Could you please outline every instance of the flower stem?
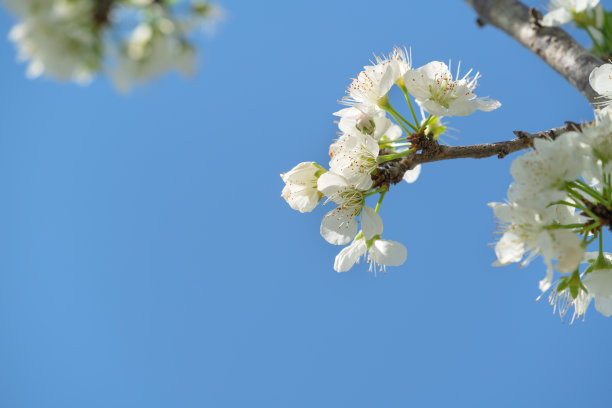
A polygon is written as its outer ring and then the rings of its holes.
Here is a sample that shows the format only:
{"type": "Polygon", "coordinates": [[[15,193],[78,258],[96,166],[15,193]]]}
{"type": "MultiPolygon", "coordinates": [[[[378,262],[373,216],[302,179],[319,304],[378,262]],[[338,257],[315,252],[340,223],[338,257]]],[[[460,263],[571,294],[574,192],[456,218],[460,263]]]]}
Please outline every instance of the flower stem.
{"type": "Polygon", "coordinates": [[[394,109],[389,101],[388,96],[386,95],[377,101],[377,105],[382,109],[391,114],[391,115],[396,121],[404,130],[407,134],[411,134],[411,132],[407,130],[403,123],[407,124],[411,128],[416,132],[417,130],[418,122],[416,122],[416,126],[411,123],[404,118],[401,114],[394,109]]]}
{"type": "Polygon", "coordinates": [[[410,96],[405,85],[399,87],[402,91],[409,106],[414,122],[417,127],[419,126],[419,122],[417,118],[411,101],[410,96]]]}
{"type": "Polygon", "coordinates": [[[575,208],[584,211],[584,206],[579,205],[574,203],[572,203],[565,201],[559,201],[552,203],[546,207],[550,207],[552,205],[563,205],[575,208]]]}
{"type": "Polygon", "coordinates": [[[384,185],[383,187],[378,188],[380,189],[373,190],[365,194],[365,197],[369,197],[370,196],[378,193],[382,193],[383,191],[387,191],[387,189],[384,185]]]}
{"type": "Polygon", "coordinates": [[[413,148],[403,152],[385,155],[378,156],[377,161],[378,165],[379,164],[392,160],[413,154],[416,150],[416,148],[413,148]]]}
{"type": "Polygon", "coordinates": [[[426,130],[425,129],[429,124],[435,117],[435,115],[433,115],[429,114],[425,121],[423,123],[419,128],[419,132],[422,131],[426,130]]]}
{"type": "Polygon", "coordinates": [[[605,204],[607,204],[607,201],[605,197],[597,191],[580,180],[576,180],[573,182],[569,182],[570,186],[574,187],[588,194],[592,197],[600,201],[605,204]]]}
{"type": "MultiPolygon", "coordinates": [[[[402,120],[403,119],[399,113],[391,108],[391,110],[387,110],[387,111],[395,120],[402,128],[407,134],[412,134],[412,131],[408,130],[404,124],[402,120]]],[[[407,122],[406,123],[415,133],[417,130],[413,125],[407,122]]]]}
{"type": "Polygon", "coordinates": [[[375,212],[378,213],[382,202],[386,193],[387,193],[387,189],[385,187],[384,191],[382,191],[380,192],[380,196],[375,208],[375,212]]]}
{"type": "Polygon", "coordinates": [[[582,228],[583,226],[583,224],[568,224],[564,225],[560,224],[555,224],[545,227],[548,229],[567,229],[582,228]]]}
{"type": "Polygon", "coordinates": [[[382,145],[381,147],[392,147],[396,148],[401,147],[412,146],[412,144],[408,142],[409,143],[404,143],[392,144],[394,143],[382,145]]]}
{"type": "Polygon", "coordinates": [[[386,145],[391,144],[396,142],[405,141],[410,139],[410,135],[406,137],[400,138],[391,140],[391,139],[384,140],[378,141],[378,144],[381,145],[386,145]]]}
{"type": "MultiPolygon", "coordinates": [[[[582,201],[583,197],[578,193],[571,189],[572,188],[568,186],[567,185],[566,190],[568,193],[577,203],[582,201]]],[[[589,215],[593,220],[599,220],[599,216],[598,218],[594,213],[584,206],[580,206],[582,207],[576,207],[579,208],[589,215]]]]}

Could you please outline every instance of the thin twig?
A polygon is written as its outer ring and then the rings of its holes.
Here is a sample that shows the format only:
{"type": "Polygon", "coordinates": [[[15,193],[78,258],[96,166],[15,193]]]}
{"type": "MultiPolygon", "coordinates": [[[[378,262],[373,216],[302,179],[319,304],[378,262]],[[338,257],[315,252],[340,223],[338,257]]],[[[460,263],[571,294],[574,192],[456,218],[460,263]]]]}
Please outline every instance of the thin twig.
{"type": "Polygon", "coordinates": [[[441,145],[436,141],[422,133],[413,135],[412,142],[421,152],[385,163],[373,177],[375,187],[387,184],[396,184],[402,181],[405,172],[420,164],[445,160],[464,158],[485,158],[495,156],[502,158],[511,153],[528,148],[533,146],[533,140],[537,138],[545,138],[554,139],[567,132],[578,130],[582,126],[572,122],[566,122],[565,126],[535,133],[529,133],[521,131],[515,131],[516,138],[507,141],[463,146],[451,146],[441,145]]]}

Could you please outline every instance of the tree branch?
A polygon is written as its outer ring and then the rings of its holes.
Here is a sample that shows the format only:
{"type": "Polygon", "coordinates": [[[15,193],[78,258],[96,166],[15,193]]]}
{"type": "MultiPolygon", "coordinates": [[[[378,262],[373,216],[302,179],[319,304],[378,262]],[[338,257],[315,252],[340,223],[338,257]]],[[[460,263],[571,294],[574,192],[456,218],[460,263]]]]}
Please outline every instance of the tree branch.
{"type": "Polygon", "coordinates": [[[374,180],[374,188],[387,184],[396,184],[402,181],[405,172],[420,164],[451,159],[466,158],[484,158],[495,156],[502,158],[511,153],[533,146],[533,140],[537,138],[545,138],[554,139],[570,131],[580,130],[581,126],[567,121],[565,126],[535,133],[528,133],[520,131],[515,131],[516,138],[508,141],[453,147],[440,144],[422,133],[413,135],[412,144],[421,152],[384,163],[376,174],[372,176],[374,180]]]}
{"type": "Polygon", "coordinates": [[[478,25],[490,24],[502,30],[537,55],[575,87],[590,103],[598,94],[590,87],[588,79],[590,74],[593,69],[603,64],[602,60],[593,55],[579,44],[562,29],[554,27],[539,27],[537,13],[534,9],[530,9],[517,0],[464,0],[478,13],[478,25]]]}

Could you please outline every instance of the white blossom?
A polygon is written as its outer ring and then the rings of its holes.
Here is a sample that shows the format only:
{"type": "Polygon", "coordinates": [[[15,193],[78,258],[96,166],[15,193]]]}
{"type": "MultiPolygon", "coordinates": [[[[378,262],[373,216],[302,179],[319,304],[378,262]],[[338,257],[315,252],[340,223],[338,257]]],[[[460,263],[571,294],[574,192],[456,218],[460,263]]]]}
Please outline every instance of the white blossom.
{"type": "Polygon", "coordinates": [[[404,263],[407,257],[407,251],[404,245],[395,241],[385,240],[380,238],[383,231],[383,225],[379,215],[368,207],[364,207],[364,212],[369,212],[368,218],[370,219],[368,227],[348,246],[341,250],[334,260],[334,269],[338,272],[344,272],[350,270],[355,263],[362,257],[369,263],[369,272],[386,272],[386,266],[398,266],[404,263]]]}
{"type": "Polygon", "coordinates": [[[93,3],[86,0],[79,2],[53,2],[53,7],[48,7],[45,11],[28,16],[20,23],[14,26],[10,32],[9,37],[17,47],[19,60],[28,61],[27,76],[32,79],[45,74],[63,80],[73,80],[83,84],[90,81],[94,73],[100,68],[101,60],[101,45],[99,36],[95,33],[90,21],[93,3]]]}
{"type": "Polygon", "coordinates": [[[510,189],[511,200],[516,201],[523,205],[542,207],[566,197],[567,193],[564,190],[567,182],[577,179],[582,175],[585,161],[584,150],[579,146],[580,136],[577,132],[567,132],[553,141],[539,138],[534,140],[534,149],[515,159],[512,164],[510,171],[515,180],[510,189]]]}
{"type": "Polygon", "coordinates": [[[348,182],[360,189],[366,189],[372,184],[371,173],[378,168],[378,164],[377,160],[379,153],[379,146],[377,141],[368,135],[362,134],[345,134],[336,141],[335,146],[332,150],[333,155],[330,162],[330,171],[341,175],[346,178],[348,182]]]}
{"type": "Polygon", "coordinates": [[[401,137],[402,131],[400,127],[389,120],[384,111],[376,109],[369,105],[355,104],[355,105],[341,110],[333,114],[340,117],[338,124],[339,129],[344,133],[353,134],[365,134],[377,141],[381,140],[385,136],[388,140],[393,140],[401,137]]]}
{"type": "MultiPolygon", "coordinates": [[[[595,308],[602,314],[607,317],[612,316],[612,267],[611,269],[612,254],[603,251],[601,258],[599,252],[589,252],[584,254],[583,263],[590,264],[586,271],[579,276],[580,280],[580,287],[576,287],[577,295],[575,298],[571,295],[568,283],[563,286],[562,290],[558,290],[559,286],[551,291],[549,298],[550,304],[554,307],[553,312],[558,311],[562,318],[573,305],[574,313],[572,321],[576,318],[584,317],[591,300],[595,299],[595,308]]],[[[575,286],[577,282],[572,282],[575,286]]]]}
{"type": "Polygon", "coordinates": [[[334,268],[337,272],[345,272],[351,269],[354,264],[359,262],[359,258],[364,257],[369,264],[369,272],[381,272],[386,273],[386,266],[400,266],[406,261],[407,255],[407,251],[405,246],[398,242],[384,239],[374,239],[369,250],[367,244],[364,238],[359,238],[345,248],[335,257],[334,268]]]}
{"type": "Polygon", "coordinates": [[[411,63],[409,54],[404,50],[396,48],[386,57],[375,57],[376,63],[365,67],[352,82],[347,89],[347,96],[344,100],[347,105],[360,104],[373,106],[377,106],[380,99],[386,96],[391,88],[410,68],[411,63]]]}
{"type": "Polygon", "coordinates": [[[570,273],[577,268],[584,255],[584,248],[581,240],[577,235],[566,229],[555,229],[547,228],[554,224],[555,209],[537,210],[533,208],[521,206],[515,203],[506,204],[500,203],[490,203],[489,206],[493,208],[495,215],[503,224],[501,228],[503,232],[502,238],[496,243],[495,250],[497,261],[492,265],[501,266],[520,261],[522,266],[527,265],[536,255],[541,255],[547,267],[547,273],[545,277],[540,283],[540,288],[543,292],[551,286],[553,275],[553,266],[561,273],[570,273]]]}
{"type": "Polygon", "coordinates": [[[573,20],[573,13],[580,13],[592,9],[598,5],[599,0],[551,0],[548,9],[550,10],[542,17],[541,25],[549,27],[561,25],[569,22],[573,20]]]}
{"type": "Polygon", "coordinates": [[[150,0],[132,0],[103,2],[94,0],[5,0],[8,7],[23,18],[11,31],[9,37],[16,45],[19,60],[28,62],[26,77],[34,78],[44,75],[58,79],[86,83],[96,74],[104,70],[104,63],[114,64],[113,79],[117,87],[123,90],[129,89],[132,83],[151,79],[171,69],[176,69],[189,76],[195,71],[195,52],[188,37],[191,32],[200,28],[212,28],[212,24],[222,17],[222,8],[204,1],[195,1],[187,8],[175,7],[173,2],[161,2],[150,0]],[[130,30],[135,22],[137,27],[130,30]]]}
{"type": "Polygon", "coordinates": [[[586,157],[589,164],[598,168],[598,170],[589,167],[590,173],[592,177],[601,179],[601,173],[612,173],[612,117],[608,115],[604,115],[599,117],[595,124],[590,126],[584,126],[580,134],[580,142],[589,147],[588,153],[582,153],[586,157]],[[591,174],[596,171],[599,174],[591,174]]]}
{"type": "Polygon", "coordinates": [[[473,78],[467,77],[471,71],[461,78],[453,79],[449,68],[444,62],[433,61],[420,68],[408,71],[404,77],[404,83],[409,93],[413,95],[422,109],[431,114],[438,116],[466,116],[478,110],[485,111],[491,111],[501,106],[498,101],[485,98],[477,98],[473,91],[477,85],[480,74],[476,74],[473,78]]]}
{"type": "Polygon", "coordinates": [[[400,81],[407,72],[411,69],[412,62],[410,52],[406,48],[394,47],[391,53],[386,56],[376,56],[375,59],[377,65],[385,64],[389,64],[393,74],[394,83],[400,81]]]}
{"type": "Polygon", "coordinates": [[[317,187],[318,176],[325,171],[314,162],[302,162],[288,172],[280,175],[286,184],[281,195],[293,209],[303,213],[312,211],[316,207],[322,196],[317,187]]]}
{"type": "Polygon", "coordinates": [[[114,82],[120,90],[128,91],[133,83],[154,78],[171,69],[177,69],[185,75],[192,75],[195,69],[195,50],[175,33],[176,28],[170,20],[162,19],[154,25],[143,23],[134,29],[124,47],[113,75],[114,82]]]}
{"type": "MultiPolygon", "coordinates": [[[[358,223],[356,217],[362,213],[365,201],[365,191],[357,188],[342,176],[331,172],[327,172],[319,177],[317,184],[319,190],[329,199],[339,206],[325,215],[322,221],[320,230],[321,234],[326,241],[332,244],[339,245],[345,245],[352,241],[356,236],[358,229],[358,223]]],[[[368,218],[369,212],[364,212],[365,218],[362,218],[362,222],[368,224],[368,218]]]]}
{"type": "Polygon", "coordinates": [[[595,298],[595,308],[602,314],[607,317],[612,316],[612,269],[597,269],[585,275],[583,282],[587,289],[589,294],[595,298]]]}

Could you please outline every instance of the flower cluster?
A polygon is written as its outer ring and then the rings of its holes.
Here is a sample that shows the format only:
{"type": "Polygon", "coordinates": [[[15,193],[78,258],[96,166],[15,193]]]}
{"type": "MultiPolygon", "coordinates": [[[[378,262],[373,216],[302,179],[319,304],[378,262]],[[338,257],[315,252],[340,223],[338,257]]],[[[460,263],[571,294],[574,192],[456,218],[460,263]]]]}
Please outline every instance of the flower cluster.
{"type": "MultiPolygon", "coordinates": [[[[584,315],[591,300],[595,299],[595,308],[606,317],[612,315],[612,263],[609,255],[603,251],[603,228],[612,229],[612,118],[608,107],[596,111],[596,119],[593,123],[565,133],[553,140],[545,139],[534,139],[534,149],[514,160],[511,167],[511,175],[515,178],[508,191],[508,203],[490,203],[501,224],[502,237],[495,246],[497,260],[493,265],[504,265],[515,262],[525,265],[538,255],[542,256],[547,268],[546,276],[540,283],[540,289],[544,292],[550,290],[549,300],[562,318],[572,306],[574,310],[572,320],[584,315]],[[594,240],[599,242],[599,251],[594,253],[585,251],[594,240]],[[561,276],[554,282],[555,271],[561,276]]],[[[612,80],[609,75],[610,66],[604,66],[596,69],[591,75],[591,83],[594,89],[612,88],[612,80]]]]}
{"type": "MultiPolygon", "coordinates": [[[[379,211],[390,183],[378,177],[388,163],[415,154],[419,147],[413,143],[417,136],[435,139],[446,130],[441,121],[441,117],[469,115],[477,110],[490,111],[500,106],[499,102],[485,98],[478,98],[474,92],[480,74],[453,77],[448,66],[436,60],[416,69],[412,68],[411,56],[406,49],[395,48],[390,54],[377,58],[360,72],[348,87],[343,103],[347,106],[334,114],[338,117],[339,136],[329,148],[330,161],[327,169],[313,162],[302,162],[288,172],[281,175],[285,185],[281,195],[293,209],[302,212],[312,212],[320,201],[337,205],[324,216],[320,228],[321,235],[328,242],[335,245],[346,245],[335,258],[334,268],[338,273],[347,271],[362,258],[370,264],[370,271],[384,272],[387,266],[400,266],[407,258],[407,251],[403,244],[382,238],[383,224],[379,211]],[[388,95],[394,84],[403,92],[413,120],[408,120],[391,105],[388,95]],[[422,120],[417,119],[411,98],[421,107],[422,120]],[[378,201],[374,208],[366,204],[367,199],[378,194],[378,201]]],[[[404,173],[403,180],[412,183],[419,177],[420,165],[404,173]]]]}
{"type": "Polygon", "coordinates": [[[22,18],[12,29],[8,37],[17,45],[18,59],[29,62],[26,74],[30,79],[45,75],[58,79],[86,84],[98,73],[105,69],[104,65],[110,60],[114,65],[112,69],[114,81],[120,90],[128,90],[132,83],[150,79],[172,69],[177,69],[186,74],[194,72],[195,52],[187,36],[190,32],[219,18],[221,9],[206,2],[198,1],[186,7],[175,1],[163,0],[6,0],[7,6],[22,18]]]}

